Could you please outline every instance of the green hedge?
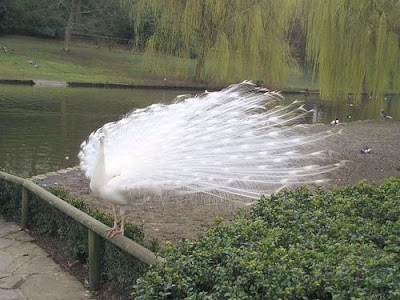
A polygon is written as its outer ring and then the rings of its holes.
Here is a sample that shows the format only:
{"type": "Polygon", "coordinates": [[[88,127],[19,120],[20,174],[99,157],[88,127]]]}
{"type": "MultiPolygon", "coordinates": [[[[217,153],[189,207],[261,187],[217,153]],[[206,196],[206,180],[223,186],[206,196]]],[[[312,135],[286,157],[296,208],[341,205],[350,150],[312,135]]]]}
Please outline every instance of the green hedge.
{"type": "MultiPolygon", "coordinates": [[[[40,234],[54,236],[60,239],[63,243],[66,254],[71,258],[80,260],[81,262],[86,263],[88,258],[87,238],[88,234],[86,228],[74,220],[37,197],[33,195],[29,203],[29,228],[33,229],[40,234]]],[[[147,266],[107,241],[102,243],[103,252],[101,265],[103,278],[118,284],[129,293],[132,286],[137,278],[147,271],[147,266]]],[[[17,185],[0,180],[0,214],[13,218],[18,222],[20,218],[21,187],[17,185]]],[[[103,223],[112,227],[113,220],[111,216],[100,211],[90,206],[82,200],[74,198],[69,196],[66,190],[58,187],[52,187],[47,189],[60,198],[103,223]]],[[[153,251],[157,251],[157,242],[145,242],[142,228],[127,222],[124,235],[153,251]]]]}
{"type": "Polygon", "coordinates": [[[304,187],[294,191],[281,193],[270,198],[262,198],[258,205],[247,215],[239,217],[227,226],[216,224],[195,242],[184,241],[177,250],[169,246],[163,254],[167,262],[161,269],[152,269],[137,281],[132,298],[137,299],[400,299],[400,179],[390,178],[378,186],[372,186],[363,182],[343,189],[326,192],[319,191],[312,193],[304,187]]]}
{"type": "MultiPolygon", "coordinates": [[[[146,266],[108,243],[104,246],[103,274],[106,278],[122,284],[127,293],[136,279],[132,298],[137,299],[373,299],[400,299],[400,179],[390,178],[377,187],[362,182],[346,188],[329,192],[318,191],[313,193],[304,188],[262,199],[250,214],[239,216],[228,225],[222,226],[219,221],[195,242],[185,241],[176,249],[167,245],[163,255],[168,261],[162,268],[147,270],[146,266]]],[[[87,261],[87,232],[83,227],[34,196],[30,204],[30,226],[44,234],[56,236],[65,242],[65,249],[72,257],[87,261]]],[[[0,181],[0,214],[19,218],[20,210],[21,187],[0,181]]],[[[94,209],[81,200],[72,198],[63,189],[51,188],[51,192],[104,223],[112,225],[112,217],[94,209]]],[[[141,228],[128,224],[126,232],[127,236],[146,246],[141,228]]]]}

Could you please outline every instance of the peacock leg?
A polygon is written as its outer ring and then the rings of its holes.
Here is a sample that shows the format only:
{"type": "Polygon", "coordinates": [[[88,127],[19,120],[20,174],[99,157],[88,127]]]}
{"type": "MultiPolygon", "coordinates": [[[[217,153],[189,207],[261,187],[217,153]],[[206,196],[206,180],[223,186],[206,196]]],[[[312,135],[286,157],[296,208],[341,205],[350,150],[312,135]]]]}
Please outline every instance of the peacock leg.
{"type": "Polygon", "coordinates": [[[117,209],[115,205],[112,205],[113,213],[114,220],[113,227],[107,230],[108,234],[109,237],[115,236],[112,234],[120,229],[118,227],[118,222],[117,209]]]}
{"type": "Polygon", "coordinates": [[[113,237],[118,234],[124,235],[125,219],[126,219],[125,216],[125,210],[121,208],[120,212],[121,216],[121,226],[119,230],[117,226],[117,230],[115,230],[111,233],[110,237],[113,237]]]}
{"type": "Polygon", "coordinates": [[[121,227],[120,232],[123,236],[124,234],[125,220],[125,216],[123,213],[121,216],[121,227]]]}

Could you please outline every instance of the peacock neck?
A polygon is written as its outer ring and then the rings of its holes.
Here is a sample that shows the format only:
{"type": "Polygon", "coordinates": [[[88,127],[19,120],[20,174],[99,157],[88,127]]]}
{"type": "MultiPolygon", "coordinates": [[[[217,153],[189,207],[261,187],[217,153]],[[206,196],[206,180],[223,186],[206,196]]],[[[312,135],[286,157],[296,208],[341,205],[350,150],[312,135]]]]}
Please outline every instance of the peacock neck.
{"type": "Polygon", "coordinates": [[[101,187],[100,186],[106,183],[106,171],[105,160],[104,141],[100,140],[99,150],[97,156],[97,158],[92,178],[92,182],[95,182],[97,186],[101,187]]]}

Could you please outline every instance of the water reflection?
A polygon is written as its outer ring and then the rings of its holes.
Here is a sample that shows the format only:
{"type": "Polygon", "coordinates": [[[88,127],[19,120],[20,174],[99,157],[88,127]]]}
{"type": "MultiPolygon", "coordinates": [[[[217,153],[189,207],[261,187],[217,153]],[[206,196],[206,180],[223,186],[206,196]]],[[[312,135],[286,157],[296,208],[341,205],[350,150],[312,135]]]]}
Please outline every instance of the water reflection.
{"type": "Polygon", "coordinates": [[[78,164],[77,154],[81,143],[91,132],[105,123],[119,118],[133,109],[146,107],[151,104],[160,102],[167,103],[174,99],[176,95],[191,92],[184,90],[119,90],[76,88],[46,88],[0,85],[0,167],[11,169],[22,175],[28,176],[68,167],[78,164]]]}
{"type": "MultiPolygon", "coordinates": [[[[196,91],[180,90],[134,90],[74,88],[52,88],[0,85],[0,167],[10,169],[22,175],[30,176],[77,165],[78,161],[77,155],[81,142],[93,131],[105,123],[119,119],[128,112],[136,108],[142,108],[154,103],[170,103],[178,94],[196,93],[196,91]]],[[[297,99],[305,101],[305,108],[314,110],[308,122],[317,122],[328,123],[335,118],[339,118],[343,122],[367,119],[380,119],[379,111],[381,107],[396,119],[400,118],[400,101],[398,97],[391,97],[376,103],[369,99],[365,99],[351,106],[351,99],[338,103],[321,101],[316,95],[303,96],[295,95],[287,95],[285,101],[289,103],[297,99]],[[352,119],[347,119],[347,115],[351,115],[352,119]]]]}

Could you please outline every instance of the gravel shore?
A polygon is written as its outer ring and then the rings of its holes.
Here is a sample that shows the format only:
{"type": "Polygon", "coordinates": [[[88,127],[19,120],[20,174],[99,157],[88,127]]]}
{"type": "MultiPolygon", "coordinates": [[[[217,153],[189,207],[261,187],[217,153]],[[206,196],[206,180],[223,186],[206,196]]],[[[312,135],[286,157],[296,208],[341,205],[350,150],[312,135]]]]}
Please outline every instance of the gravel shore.
{"type": "MultiPolygon", "coordinates": [[[[377,183],[390,176],[400,177],[400,121],[388,120],[380,121],[359,121],[336,125],[312,125],[306,130],[328,130],[341,131],[341,134],[336,134],[324,142],[324,148],[333,151],[336,160],[346,161],[346,166],[338,169],[326,176],[330,181],[322,186],[325,189],[352,184],[364,179],[371,183],[377,183]],[[371,149],[371,154],[363,154],[360,150],[367,146],[371,149]]],[[[162,242],[168,240],[176,244],[182,238],[193,239],[205,231],[217,216],[229,220],[241,207],[226,201],[219,201],[206,199],[199,197],[187,197],[183,199],[169,199],[168,201],[152,200],[130,206],[128,215],[129,221],[142,224],[147,238],[155,238],[162,242]]],[[[111,211],[110,205],[92,195],[89,188],[89,182],[84,176],[78,167],[36,177],[35,181],[42,185],[57,185],[65,187],[72,195],[83,198],[94,206],[102,210],[111,211]]]]}

